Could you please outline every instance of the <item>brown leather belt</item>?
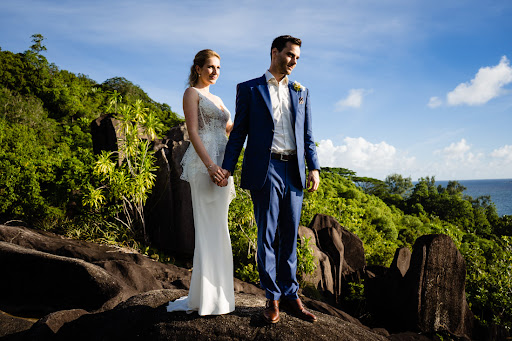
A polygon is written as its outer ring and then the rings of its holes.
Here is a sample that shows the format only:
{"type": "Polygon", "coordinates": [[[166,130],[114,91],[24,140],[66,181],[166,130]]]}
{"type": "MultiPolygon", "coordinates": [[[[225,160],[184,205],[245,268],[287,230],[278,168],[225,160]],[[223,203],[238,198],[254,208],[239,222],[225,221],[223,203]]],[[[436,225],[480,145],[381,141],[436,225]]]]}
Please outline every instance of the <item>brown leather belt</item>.
{"type": "Polygon", "coordinates": [[[287,155],[285,154],[271,153],[271,158],[274,159],[282,161],[286,161],[295,160],[297,159],[297,155],[295,154],[291,154],[287,155]]]}

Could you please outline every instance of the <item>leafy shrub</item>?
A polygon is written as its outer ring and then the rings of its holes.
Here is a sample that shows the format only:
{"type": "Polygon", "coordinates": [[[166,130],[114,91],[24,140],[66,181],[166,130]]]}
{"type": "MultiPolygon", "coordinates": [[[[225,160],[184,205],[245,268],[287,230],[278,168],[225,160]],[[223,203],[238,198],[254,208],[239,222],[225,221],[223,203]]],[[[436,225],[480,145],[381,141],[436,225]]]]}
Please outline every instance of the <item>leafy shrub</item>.
{"type": "Polygon", "coordinates": [[[304,276],[313,274],[317,266],[315,262],[313,249],[310,245],[311,237],[307,238],[304,235],[302,238],[298,239],[297,244],[297,276],[300,282],[304,277],[304,276]]]}
{"type": "Polygon", "coordinates": [[[147,243],[144,212],[144,205],[154,184],[156,170],[154,152],[150,146],[150,141],[142,137],[147,137],[152,140],[156,137],[156,130],[159,123],[153,116],[150,111],[143,107],[142,101],[137,100],[133,106],[123,105],[119,108],[120,113],[115,116],[119,121],[118,133],[121,137],[118,141],[118,152],[102,152],[94,166],[94,173],[99,179],[102,185],[96,188],[89,184],[83,203],[99,212],[104,205],[115,205],[122,208],[122,212],[116,212],[115,219],[136,234],[140,234],[147,243]]]}

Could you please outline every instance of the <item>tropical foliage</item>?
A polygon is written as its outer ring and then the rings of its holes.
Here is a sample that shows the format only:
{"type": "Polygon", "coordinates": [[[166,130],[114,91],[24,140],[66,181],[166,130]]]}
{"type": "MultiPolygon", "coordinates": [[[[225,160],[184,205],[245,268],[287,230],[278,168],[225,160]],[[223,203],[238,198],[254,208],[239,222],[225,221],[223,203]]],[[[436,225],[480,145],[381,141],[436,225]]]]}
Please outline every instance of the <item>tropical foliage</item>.
{"type": "Polygon", "coordinates": [[[118,137],[118,152],[103,151],[94,165],[93,174],[99,178],[101,186],[96,188],[89,184],[87,190],[85,190],[83,202],[101,216],[105,216],[109,214],[101,211],[114,206],[122,207],[122,211],[115,212],[115,219],[134,234],[142,234],[144,242],[148,242],[145,223],[144,206],[154,184],[156,176],[154,172],[156,171],[154,153],[149,142],[156,138],[156,130],[162,130],[162,124],[148,108],[143,107],[142,100],[137,99],[133,105],[121,105],[117,109],[117,105],[121,97],[114,91],[109,102],[109,111],[118,110],[119,114],[114,113],[114,117],[118,119],[117,133],[118,137]]]}
{"type": "Polygon", "coordinates": [[[76,75],[51,64],[41,53],[47,49],[43,46],[44,36],[34,35],[32,48],[22,53],[0,52],[0,220],[18,219],[37,227],[63,233],[70,236],[113,243],[138,244],[134,234],[139,233],[144,240],[143,205],[153,183],[153,172],[152,152],[147,141],[163,134],[164,130],[182,121],[167,105],[155,102],[139,87],[121,77],[111,78],[100,84],[83,75],[76,75]],[[113,114],[120,121],[120,154],[96,157],[93,153],[90,129],[91,122],[103,114],[113,114]],[[142,133],[147,139],[140,139],[142,133]]]}

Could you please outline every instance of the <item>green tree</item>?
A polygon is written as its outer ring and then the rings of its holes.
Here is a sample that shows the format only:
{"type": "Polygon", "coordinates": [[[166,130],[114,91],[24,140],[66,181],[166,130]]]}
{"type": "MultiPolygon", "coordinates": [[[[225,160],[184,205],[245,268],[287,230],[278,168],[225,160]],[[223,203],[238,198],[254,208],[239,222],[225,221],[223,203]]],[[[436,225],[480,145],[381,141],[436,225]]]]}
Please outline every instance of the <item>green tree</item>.
{"type": "Polygon", "coordinates": [[[33,44],[30,48],[34,53],[38,54],[42,52],[42,51],[46,51],[47,49],[42,43],[45,38],[40,34],[34,34],[31,36],[33,44]]]}
{"type": "Polygon", "coordinates": [[[378,196],[383,196],[387,191],[385,182],[381,180],[373,178],[367,177],[352,177],[352,179],[356,185],[362,189],[365,193],[378,196]]]}
{"type": "Polygon", "coordinates": [[[336,167],[321,167],[321,171],[323,172],[337,174],[347,178],[350,178],[356,176],[356,172],[353,171],[349,169],[336,167]]]}
{"type": "Polygon", "coordinates": [[[467,263],[466,292],[471,310],[480,321],[485,324],[496,323],[512,328],[512,239],[509,237],[495,238],[489,239],[467,233],[460,249],[467,263]]]}
{"type": "MultiPolygon", "coordinates": [[[[170,106],[166,104],[161,104],[154,101],[138,86],[123,77],[114,77],[107,80],[101,84],[102,91],[111,95],[108,97],[112,99],[111,94],[115,94],[119,97],[124,99],[127,104],[133,104],[138,100],[140,100],[146,108],[154,114],[154,115],[162,124],[157,132],[158,137],[164,135],[170,127],[172,127],[184,121],[184,119],[178,116],[176,113],[172,112],[170,106]]],[[[108,111],[111,105],[110,100],[109,99],[105,107],[108,111]]]]}
{"type": "Polygon", "coordinates": [[[406,198],[410,193],[414,185],[412,184],[411,177],[405,178],[401,175],[394,173],[395,174],[388,175],[384,181],[388,188],[389,193],[398,195],[403,198],[406,198]]]}

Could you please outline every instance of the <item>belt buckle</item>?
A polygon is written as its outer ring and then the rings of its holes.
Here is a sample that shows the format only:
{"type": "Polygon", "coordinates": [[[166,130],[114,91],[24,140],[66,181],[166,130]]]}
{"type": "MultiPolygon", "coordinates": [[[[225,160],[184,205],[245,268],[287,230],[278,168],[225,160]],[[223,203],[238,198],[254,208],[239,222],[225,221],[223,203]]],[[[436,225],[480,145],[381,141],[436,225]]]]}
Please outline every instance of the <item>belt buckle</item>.
{"type": "Polygon", "coordinates": [[[288,159],[286,157],[288,156],[284,154],[279,154],[280,156],[280,161],[288,161],[288,159]]]}

